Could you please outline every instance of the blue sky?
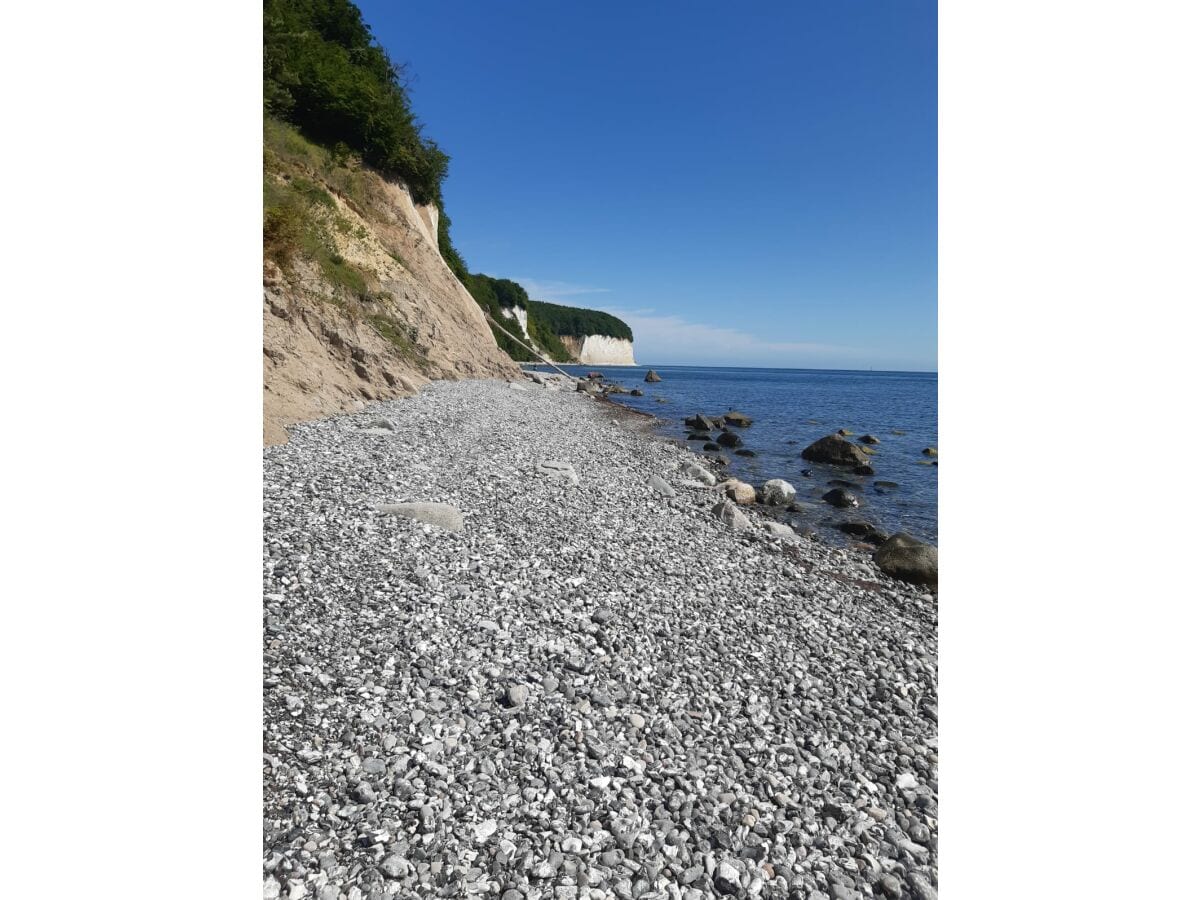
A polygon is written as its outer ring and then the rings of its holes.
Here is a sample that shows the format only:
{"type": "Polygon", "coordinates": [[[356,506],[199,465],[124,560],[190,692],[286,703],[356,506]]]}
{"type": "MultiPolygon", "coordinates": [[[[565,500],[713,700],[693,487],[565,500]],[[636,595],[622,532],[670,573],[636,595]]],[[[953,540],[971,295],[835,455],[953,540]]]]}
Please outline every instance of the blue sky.
{"type": "Polygon", "coordinates": [[[611,311],[631,323],[639,363],[935,370],[937,352],[937,49],[935,2],[646,3],[456,2],[421,4],[361,0],[364,17],[393,59],[408,66],[413,106],[426,131],[452,158],[444,196],[456,245],[472,270],[521,281],[535,298],[611,311]]]}

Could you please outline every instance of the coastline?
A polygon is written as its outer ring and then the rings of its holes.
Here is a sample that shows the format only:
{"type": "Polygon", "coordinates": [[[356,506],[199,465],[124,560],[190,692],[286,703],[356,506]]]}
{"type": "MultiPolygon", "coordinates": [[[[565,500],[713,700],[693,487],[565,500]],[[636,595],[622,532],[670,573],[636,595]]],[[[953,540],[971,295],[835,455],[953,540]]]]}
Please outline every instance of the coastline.
{"type": "Polygon", "coordinates": [[[264,449],[264,574],[265,850],[269,873],[285,894],[298,882],[315,891],[481,894],[578,897],[750,895],[793,896],[889,893],[933,896],[937,878],[937,603],[927,591],[886,577],[865,554],[770,534],[755,509],[740,508],[752,526],[738,533],[712,514],[720,495],[680,469],[689,460],[707,468],[705,458],[654,432],[656,418],[627,407],[529,383],[433,382],[411,398],[372,404],[366,411],[294,426],[289,443],[264,449]],[[462,513],[461,533],[379,511],[379,504],[449,503],[462,513]],[[578,485],[538,466],[550,460],[570,464],[578,485]],[[650,487],[651,476],[665,480],[674,497],[650,487]]]}

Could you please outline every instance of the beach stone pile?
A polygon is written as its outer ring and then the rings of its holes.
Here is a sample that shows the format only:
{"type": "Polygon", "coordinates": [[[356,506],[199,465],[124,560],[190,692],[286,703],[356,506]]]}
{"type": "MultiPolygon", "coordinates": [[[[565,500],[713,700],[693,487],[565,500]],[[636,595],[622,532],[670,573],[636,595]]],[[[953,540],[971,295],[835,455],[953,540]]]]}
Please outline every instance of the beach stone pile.
{"type": "Polygon", "coordinates": [[[294,426],[288,444],[264,449],[263,663],[264,897],[375,900],[392,897],[572,898],[934,898],[938,879],[937,604],[926,589],[887,577],[869,557],[803,539],[728,499],[707,463],[688,449],[652,436],[652,424],[586,394],[538,385],[518,392],[501,382],[435,382],[410,399],[376,404],[362,413],[294,426]]]}

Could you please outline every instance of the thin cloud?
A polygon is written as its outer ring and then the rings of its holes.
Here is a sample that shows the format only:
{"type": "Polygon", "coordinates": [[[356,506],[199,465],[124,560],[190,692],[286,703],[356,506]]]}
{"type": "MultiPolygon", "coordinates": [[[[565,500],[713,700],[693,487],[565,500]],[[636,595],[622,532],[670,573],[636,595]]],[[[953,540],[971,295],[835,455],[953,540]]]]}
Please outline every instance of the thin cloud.
{"type": "Polygon", "coordinates": [[[774,362],[784,361],[795,364],[814,359],[825,361],[830,357],[844,357],[861,355],[865,352],[860,348],[816,342],[767,340],[737,329],[689,321],[677,315],[657,315],[653,309],[624,310],[617,308],[604,309],[626,322],[634,332],[635,347],[638,356],[663,362],[706,360],[721,361],[731,359],[749,361],[757,359],[774,362]]]}
{"type": "Polygon", "coordinates": [[[518,277],[514,279],[525,288],[531,298],[539,300],[555,300],[582,295],[602,293],[608,293],[611,289],[551,280],[543,281],[529,278],[518,277]]]}

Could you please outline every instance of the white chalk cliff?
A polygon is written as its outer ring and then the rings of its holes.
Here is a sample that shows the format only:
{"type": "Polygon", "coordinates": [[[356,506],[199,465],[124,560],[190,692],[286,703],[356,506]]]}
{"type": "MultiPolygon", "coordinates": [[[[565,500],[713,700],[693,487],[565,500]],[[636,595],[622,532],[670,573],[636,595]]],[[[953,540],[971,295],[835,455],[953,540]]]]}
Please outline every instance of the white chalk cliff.
{"type": "Polygon", "coordinates": [[[633,366],[637,365],[634,358],[632,341],[603,335],[592,334],[583,338],[564,336],[562,340],[567,349],[578,359],[579,363],[587,365],[622,365],[633,366]]]}

